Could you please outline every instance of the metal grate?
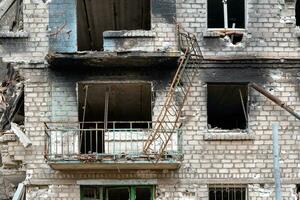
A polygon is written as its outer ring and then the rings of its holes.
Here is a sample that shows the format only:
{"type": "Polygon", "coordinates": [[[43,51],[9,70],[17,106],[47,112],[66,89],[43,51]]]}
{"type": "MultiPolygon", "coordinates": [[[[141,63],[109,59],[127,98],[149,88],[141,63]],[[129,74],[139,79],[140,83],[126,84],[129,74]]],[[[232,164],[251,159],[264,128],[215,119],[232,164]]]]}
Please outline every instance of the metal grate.
{"type": "Polygon", "coordinates": [[[237,185],[239,186],[233,185],[210,185],[209,188],[209,200],[246,200],[247,198],[247,187],[244,185],[237,185]]]}

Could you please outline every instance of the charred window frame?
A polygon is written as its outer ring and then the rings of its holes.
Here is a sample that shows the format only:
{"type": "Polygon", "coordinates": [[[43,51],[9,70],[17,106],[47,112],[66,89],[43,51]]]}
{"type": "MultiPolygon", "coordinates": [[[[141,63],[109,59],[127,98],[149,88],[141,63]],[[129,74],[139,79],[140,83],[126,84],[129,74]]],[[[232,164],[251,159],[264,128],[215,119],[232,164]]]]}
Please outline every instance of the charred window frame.
{"type": "Polygon", "coordinates": [[[207,28],[210,29],[244,29],[246,28],[247,18],[247,0],[207,0],[207,28]]]}
{"type": "Polygon", "coordinates": [[[245,185],[210,185],[208,186],[209,194],[209,200],[247,200],[248,193],[247,186],[245,185]]]}
{"type": "Polygon", "coordinates": [[[248,130],[249,108],[249,83],[219,83],[211,82],[207,84],[207,119],[208,129],[215,130],[248,130]]]}

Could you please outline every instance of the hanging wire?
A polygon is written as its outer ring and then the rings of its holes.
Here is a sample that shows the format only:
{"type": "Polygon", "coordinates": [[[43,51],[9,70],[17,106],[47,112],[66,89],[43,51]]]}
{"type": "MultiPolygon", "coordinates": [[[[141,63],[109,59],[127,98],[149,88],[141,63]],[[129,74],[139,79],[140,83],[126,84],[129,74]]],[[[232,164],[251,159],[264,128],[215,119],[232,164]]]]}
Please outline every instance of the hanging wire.
{"type": "Polygon", "coordinates": [[[242,93],[240,88],[239,91],[239,92],[242,105],[244,116],[247,122],[248,122],[248,118],[245,106],[242,93]]]}

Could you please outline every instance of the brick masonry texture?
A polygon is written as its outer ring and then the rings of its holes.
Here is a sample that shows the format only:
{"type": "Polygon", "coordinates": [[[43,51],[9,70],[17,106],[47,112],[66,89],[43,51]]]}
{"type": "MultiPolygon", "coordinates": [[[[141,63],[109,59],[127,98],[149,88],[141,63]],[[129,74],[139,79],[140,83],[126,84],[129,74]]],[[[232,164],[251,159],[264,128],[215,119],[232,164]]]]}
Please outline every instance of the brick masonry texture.
{"type": "MultiPolygon", "coordinates": [[[[13,158],[20,161],[26,170],[26,185],[27,199],[44,199],[67,200],[80,199],[80,187],[77,183],[78,180],[89,179],[105,180],[110,179],[154,179],[158,182],[156,190],[158,200],[208,200],[208,184],[246,184],[248,188],[248,200],[274,200],[274,186],[272,148],[272,123],[280,121],[280,131],[282,190],[283,200],[296,199],[296,184],[300,184],[300,140],[299,136],[300,122],[257,92],[250,88],[249,101],[249,137],[243,139],[240,132],[228,137],[229,133],[223,133],[225,139],[207,140],[205,136],[211,134],[207,128],[207,82],[255,82],[265,87],[282,100],[288,102],[295,110],[300,111],[299,81],[300,77],[299,62],[291,63],[285,59],[299,59],[299,40],[296,36],[295,25],[287,21],[294,16],[294,4],[281,4],[276,0],[247,0],[247,25],[243,41],[235,46],[223,38],[207,38],[202,36],[207,32],[206,15],[206,0],[156,0],[152,12],[152,26],[151,31],[155,33],[152,49],[159,51],[175,51],[177,47],[173,17],[187,29],[196,34],[205,57],[210,58],[222,57],[227,59],[240,57],[284,59],[280,62],[261,64],[260,60],[252,63],[241,62],[233,64],[226,62],[204,63],[195,81],[183,113],[183,149],[184,159],[179,170],[174,171],[134,170],[120,171],[57,171],[50,168],[44,157],[44,122],[55,121],[78,121],[78,112],[76,83],[81,81],[108,80],[136,80],[151,81],[154,86],[155,100],[154,115],[159,110],[167,90],[171,74],[170,69],[158,70],[113,70],[108,72],[97,69],[81,71],[74,68],[70,71],[49,69],[44,57],[51,51],[76,52],[76,25],[75,0],[24,0],[23,10],[24,14],[24,31],[30,35],[25,38],[0,38],[0,56],[6,62],[12,62],[26,79],[25,92],[25,123],[26,135],[31,139],[33,146],[25,150],[20,148],[19,142],[11,142],[9,149],[13,158]],[[53,34],[63,26],[64,30],[57,34],[53,34]]],[[[6,198],[4,189],[0,172],[0,198],[6,198]]]]}

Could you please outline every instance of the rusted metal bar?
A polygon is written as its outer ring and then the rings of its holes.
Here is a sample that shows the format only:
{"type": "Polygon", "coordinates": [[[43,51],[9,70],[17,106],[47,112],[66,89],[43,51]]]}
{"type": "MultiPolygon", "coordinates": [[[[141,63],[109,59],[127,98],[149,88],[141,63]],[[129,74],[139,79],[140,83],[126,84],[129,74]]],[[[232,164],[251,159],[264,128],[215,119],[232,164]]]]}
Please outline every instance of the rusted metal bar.
{"type": "Polygon", "coordinates": [[[284,102],[280,100],[280,99],[273,95],[262,87],[255,83],[251,83],[250,86],[251,87],[269,99],[279,106],[286,110],[288,112],[295,117],[300,120],[300,115],[297,113],[289,106],[284,102]]]}
{"type": "Polygon", "coordinates": [[[109,102],[110,88],[108,87],[106,88],[105,97],[105,101],[104,116],[104,127],[105,131],[107,129],[108,117],[109,102]]]}
{"type": "Polygon", "coordinates": [[[147,141],[144,145],[143,152],[147,155],[151,154],[154,150],[156,154],[156,163],[165,155],[165,151],[172,137],[172,135],[180,125],[180,118],[183,108],[186,103],[189,92],[200,65],[199,65],[203,59],[203,56],[195,35],[185,31],[177,24],[177,31],[178,35],[179,47],[184,54],[181,58],[177,69],[167,94],[165,102],[160,111],[150,135],[149,136],[147,141]],[[157,139],[159,144],[158,150],[156,153],[156,144],[157,139]],[[179,104],[177,106],[172,102],[175,101],[179,104]],[[187,70],[187,68],[192,66],[192,70],[187,70]],[[179,96],[183,97],[178,101],[179,96]],[[182,91],[177,89],[181,87],[182,91]],[[176,96],[179,91],[178,96],[176,96]],[[174,105],[176,107],[174,110],[174,105]]]}

